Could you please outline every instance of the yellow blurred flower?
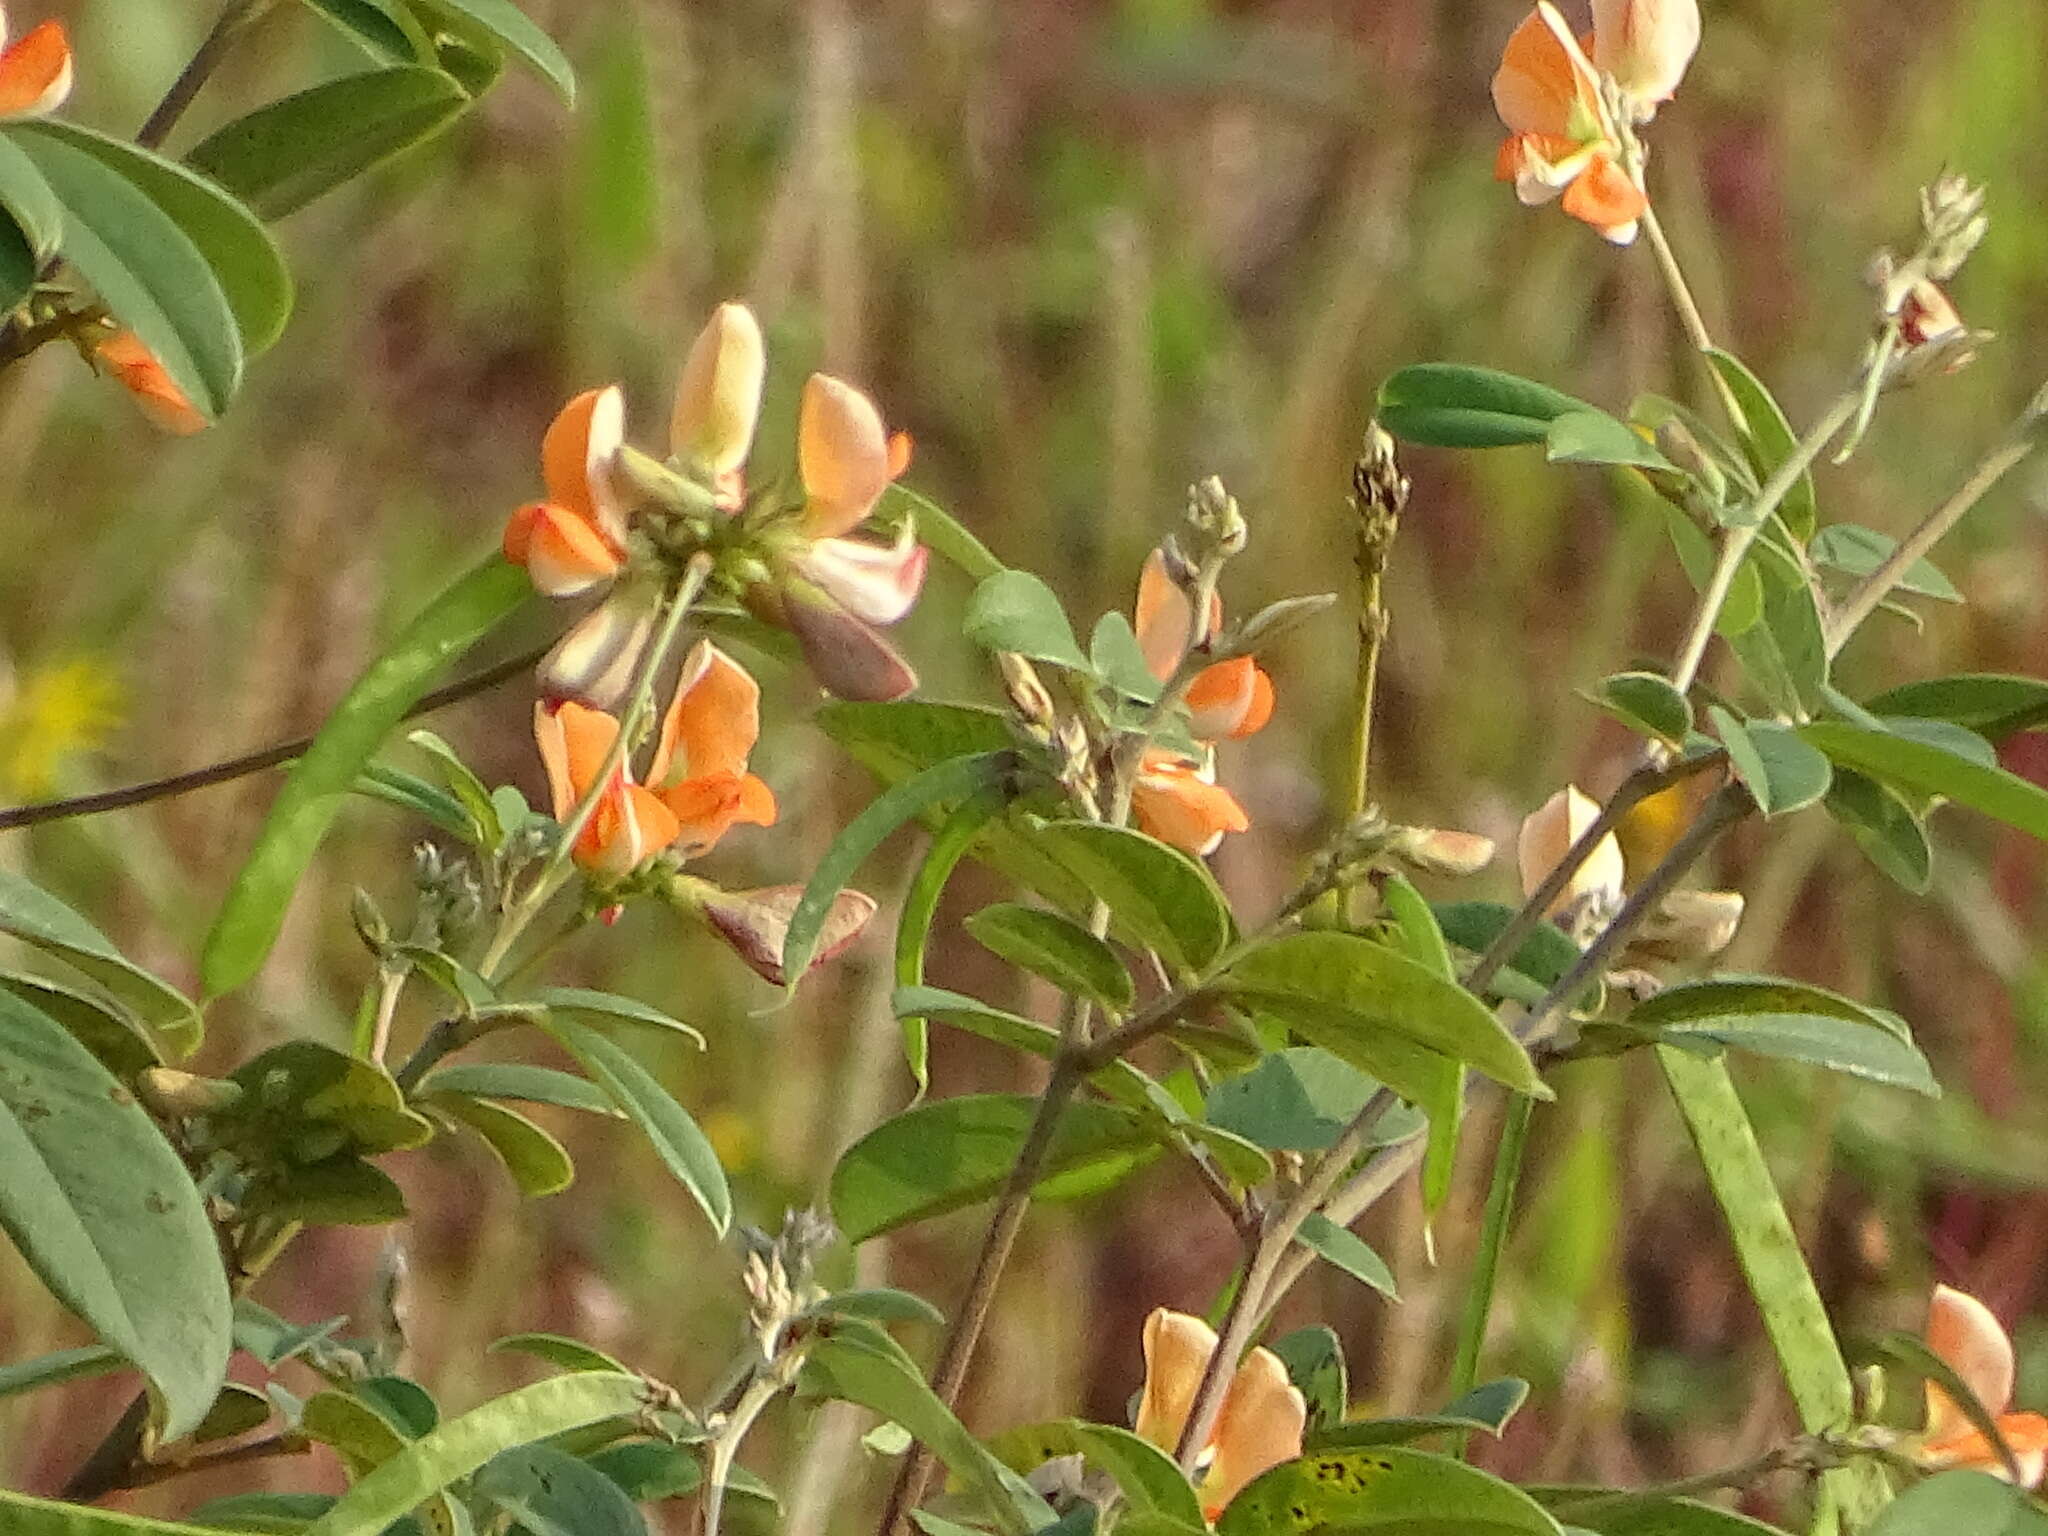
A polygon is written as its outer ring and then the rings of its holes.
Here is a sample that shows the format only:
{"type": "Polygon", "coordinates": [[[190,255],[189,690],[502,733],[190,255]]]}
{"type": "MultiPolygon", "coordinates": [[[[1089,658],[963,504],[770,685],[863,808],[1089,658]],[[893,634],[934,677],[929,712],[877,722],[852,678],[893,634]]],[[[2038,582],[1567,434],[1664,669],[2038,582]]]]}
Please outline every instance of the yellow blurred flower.
{"type": "Polygon", "coordinates": [[[99,660],[82,657],[29,670],[20,676],[11,689],[0,686],[0,789],[14,799],[47,796],[57,788],[62,768],[71,757],[98,749],[121,721],[124,691],[118,678],[99,660]]]}

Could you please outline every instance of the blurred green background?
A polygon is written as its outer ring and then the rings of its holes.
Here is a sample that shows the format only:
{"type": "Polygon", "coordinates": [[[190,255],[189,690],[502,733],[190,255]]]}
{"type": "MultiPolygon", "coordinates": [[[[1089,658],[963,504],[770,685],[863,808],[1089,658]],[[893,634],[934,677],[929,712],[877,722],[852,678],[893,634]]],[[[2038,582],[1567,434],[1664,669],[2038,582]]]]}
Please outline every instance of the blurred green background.
{"type": "MultiPolygon", "coordinates": [[[[445,138],[285,224],[300,308],[226,423],[196,440],[160,440],[73,356],[51,347],[0,383],[0,801],[86,790],[190,766],[311,728],[389,631],[482,549],[537,482],[537,436],[571,390],[622,379],[641,441],[659,441],[673,368],[712,303],[743,296],[770,329],[773,382],[757,467],[786,462],[796,384],[819,365],[864,383],[919,446],[909,483],[1061,589],[1079,619],[1128,603],[1138,564],[1198,475],[1221,473],[1252,516],[1253,550],[1232,569],[1232,604],[1347,584],[1346,471],[1387,370],[1439,356],[1519,370],[1619,409],[1640,389],[1702,395],[1645,249],[1615,252],[1553,210],[1525,211],[1490,176],[1498,130],[1485,91],[1516,0],[527,0],[578,63],[584,96],[574,115],[515,72],[445,138]]],[[[1849,376],[1868,320],[1863,264],[1879,244],[1912,245],[1915,188],[1947,164],[1989,183],[1992,235],[1954,289],[1965,318],[2003,334],[1968,371],[1888,400],[1868,448],[1821,481],[1823,514],[1900,532],[1953,483],[2040,381],[2048,323],[2048,10],[2037,0],[1707,4],[1703,54],[1654,129],[1653,191],[1712,325],[1804,418],[1849,376]]],[[[1917,1323],[1932,1278],[1965,1285],[2020,1327],[2023,1402],[2048,1398],[2048,1150],[2041,854],[2017,836],[1943,812],[1936,890],[1920,902],[1887,885],[1816,812],[1733,837],[1718,877],[1751,897],[1733,968],[1779,968],[1892,1006],[1914,1023],[1949,1092],[1934,1104],[1797,1069],[1741,1069],[1814,1267],[1847,1336],[1917,1323]]],[[[1511,833],[1566,776],[1599,793],[1619,778],[1626,743],[1574,690],[1673,647],[1690,598],[1641,489],[1514,453],[1409,456],[1416,486],[1395,559],[1375,794],[1397,818],[1511,833]]],[[[1523,1478],[1649,1480],[1741,1459],[1786,1429],[1786,1400],[1680,1127],[1647,1061],[1575,1065],[1539,1118],[1486,1369],[1529,1376],[1537,1396],[1485,1463],[1523,1478]]],[[[405,1314],[412,1368],[455,1405],[521,1378],[486,1342],[537,1327],[579,1334],[701,1394],[739,1341],[737,1266],[626,1128],[562,1126],[584,1164],[574,1189],[528,1207],[474,1142],[391,1160],[412,1201],[405,1314]]],[[[641,994],[706,1029],[712,1049],[661,1066],[716,1137],[753,1221],[816,1198],[836,1150],[908,1096],[876,937],[787,1006],[672,916],[636,911],[565,955],[562,979],[641,994]]],[[[1234,1241],[1191,1180],[1162,1165],[1112,1197],[1031,1218],[967,1410],[980,1429],[1078,1409],[1118,1421],[1139,1377],[1138,1323],[1154,1304],[1204,1309],[1234,1259],[1234,1241]]],[[[276,779],[264,777],[149,808],[9,834],[0,855],[91,913],[135,955],[180,980],[276,779]]],[[[1457,1193],[1427,1242],[1416,1204],[1395,1199],[1366,1226],[1403,1284],[1397,1308],[1332,1274],[1300,1287],[1281,1319],[1341,1328],[1360,1405],[1399,1411],[1439,1402],[1498,1106],[1476,1111],[1457,1193]]],[[[1956,669],[2048,669],[2040,467],[2010,480],[1942,553],[1970,605],[1874,626],[1842,668],[1849,690],[1956,669]]],[[[340,1039],[368,967],[346,919],[353,885],[402,910],[414,824],[366,802],[330,843],[259,983],[215,1007],[206,1067],[288,1032],[340,1039]]],[[[1277,721],[1224,764],[1257,824],[1217,860],[1249,912],[1277,900],[1328,827],[1353,647],[1339,615],[1276,654],[1277,721]]],[[[774,672],[761,754],[785,821],[729,839],[708,870],[733,885],[799,879],[869,786],[804,720],[817,699],[806,678],[774,672]]],[[[16,0],[16,28],[56,13],[74,26],[80,121],[132,132],[212,19],[189,0],[16,0]]],[[[791,1533],[852,1530],[886,1474],[857,1443],[858,1420],[777,1412],[745,1458],[784,1489],[791,1533]]],[[[285,6],[241,47],[171,143],[361,58],[314,17],[285,6]]],[[[0,1468],[14,1486],[53,1489],[126,1398],[103,1382],[0,1403],[0,1468]]],[[[380,1259],[377,1232],[308,1234],[258,1293],[300,1319],[360,1308],[380,1259]]],[[[870,1246],[861,1271],[951,1304],[981,1220],[973,1212],[870,1246]]],[[[436,719],[488,777],[540,792],[521,684],[436,719]]],[[[933,697],[987,697],[983,664],[954,638],[964,585],[941,572],[905,635],[933,697]]],[[[82,1341],[9,1253],[0,1253],[0,1360],[82,1341]]],[[[933,980],[1032,1007],[952,924],[999,888],[971,875],[941,917],[933,980]]],[[[970,1041],[936,1041],[936,1091],[1030,1086],[1029,1070],[970,1041]]],[[[336,1486],[326,1456],[266,1468],[280,1484],[336,1486]]],[[[136,1500],[172,1512],[236,1484],[193,1481],[136,1500]]],[[[906,876],[901,838],[862,877],[887,900],[906,876]]],[[[2048,754],[2019,744],[2008,765],[2048,776],[2048,754]]],[[[1469,893],[1508,895],[1507,861],[1469,893]]]]}

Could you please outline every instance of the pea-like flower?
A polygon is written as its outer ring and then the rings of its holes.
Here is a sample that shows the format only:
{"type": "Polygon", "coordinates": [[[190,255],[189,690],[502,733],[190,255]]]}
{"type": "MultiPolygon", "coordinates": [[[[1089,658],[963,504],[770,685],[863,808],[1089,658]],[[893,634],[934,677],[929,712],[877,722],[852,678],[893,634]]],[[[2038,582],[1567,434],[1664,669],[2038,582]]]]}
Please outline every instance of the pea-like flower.
{"type": "MultiPolygon", "coordinates": [[[[1533,895],[1600,815],[1600,805],[1573,785],[1565,786],[1522,822],[1518,839],[1518,862],[1525,897],[1533,895]]],[[[1589,905],[1610,911],[1620,904],[1625,874],[1623,853],[1612,832],[1603,837],[1553,901],[1545,914],[1556,918],[1589,905]]]]}
{"type": "MultiPolygon", "coordinates": [[[[2048,1418],[2029,1412],[2009,1412],[2016,1374],[2012,1340],[1987,1307],[1977,1298],[1948,1286],[1935,1287],[1924,1338],[1929,1350],[1950,1366],[1991,1416],[2016,1461],[2022,1486],[2032,1489],[2041,1483],[2048,1462],[2048,1418]]],[[[1973,1425],[1956,1400],[1932,1381],[1926,1384],[1927,1425],[1913,1457],[1930,1470],[1967,1468],[2010,1481],[2012,1475],[1994,1446],[1973,1425]]]]}
{"type": "Polygon", "coordinates": [[[1155,747],[1144,753],[1134,784],[1131,808],[1141,831],[1199,857],[1214,852],[1226,833],[1246,831],[1250,825],[1247,813],[1231,792],[1213,782],[1213,765],[1155,747]]]}
{"type": "MultiPolygon", "coordinates": [[[[1300,1456],[1306,1420],[1305,1398],[1291,1383],[1281,1359],[1265,1348],[1254,1348],[1238,1363],[1198,1465],[1197,1491],[1206,1518],[1214,1520],[1238,1493],[1262,1472],[1300,1456]]],[[[1143,1331],[1145,1377],[1135,1428],[1138,1435],[1171,1454],[1175,1451],[1188,1420],[1202,1378],[1220,1340],[1201,1318],[1159,1307],[1148,1316],[1143,1331]]]]}
{"type": "Polygon", "coordinates": [[[128,391],[145,417],[160,429],[178,435],[190,435],[205,429],[210,423],[174,381],[155,355],[132,330],[124,329],[110,333],[93,347],[95,360],[128,391]]]}
{"type": "Polygon", "coordinates": [[[7,40],[8,26],[4,7],[0,7],[0,119],[45,115],[57,109],[67,98],[73,85],[73,59],[64,27],[55,20],[44,21],[10,44],[7,40]]]}
{"type": "Polygon", "coordinates": [[[1585,56],[1599,51],[1599,37],[1587,38],[1584,48],[1570,49],[1558,34],[1564,23],[1546,4],[1524,20],[1509,39],[1491,87],[1497,112],[1510,133],[1496,157],[1496,179],[1513,183],[1520,201],[1532,207],[1561,197],[1563,212],[1588,224],[1613,244],[1632,243],[1647,205],[1646,195],[1621,165],[1621,149],[1610,134],[1600,105],[1598,81],[1585,56]]]}
{"type": "MultiPolygon", "coordinates": [[[[1254,734],[1269,721],[1275,703],[1271,677],[1248,655],[1210,665],[1195,676],[1186,693],[1190,734],[1200,742],[1242,738],[1254,734]]],[[[1191,633],[1192,601],[1170,575],[1163,554],[1155,548],[1142,569],[1133,626],[1150,672],[1164,683],[1181,666],[1191,633]]],[[[1221,630],[1223,609],[1220,597],[1212,597],[1200,638],[1205,643],[1221,630]]]]}
{"type": "Polygon", "coordinates": [[[626,565],[626,522],[614,478],[616,461],[624,439],[624,403],[619,388],[612,386],[579,393],[558,413],[543,438],[541,459],[546,498],[515,511],[504,532],[503,549],[508,559],[526,568],[537,590],[551,597],[576,596],[615,578],[626,565]]]}

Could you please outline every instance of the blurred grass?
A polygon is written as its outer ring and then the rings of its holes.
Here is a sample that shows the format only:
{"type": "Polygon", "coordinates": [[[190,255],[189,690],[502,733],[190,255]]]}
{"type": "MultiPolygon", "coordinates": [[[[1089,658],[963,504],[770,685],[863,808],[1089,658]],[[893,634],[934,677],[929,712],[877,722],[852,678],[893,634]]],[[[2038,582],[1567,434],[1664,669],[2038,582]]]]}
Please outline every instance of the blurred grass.
{"type": "MultiPolygon", "coordinates": [[[[1231,575],[1234,605],[1331,585],[1349,568],[1342,491],[1378,378],[1403,362],[1441,356],[1518,369],[1619,407],[1638,389],[1701,395],[1648,263],[1495,186],[1486,81],[1518,6],[1453,0],[804,0],[534,0],[584,74],[576,117],[515,74],[449,137],[287,225],[301,308],[227,423],[192,443],[159,442],[72,358],[47,351],[0,385],[1,666],[20,698],[81,658],[126,701],[120,726],[57,772],[75,790],[171,771],[309,727],[384,636],[531,494],[537,434],[570,390],[619,377],[653,438],[682,347],[712,302],[746,296],[769,325],[775,370],[756,472],[786,466],[797,382],[815,365],[860,378],[919,442],[913,478],[1008,559],[1045,569],[1084,617],[1128,602],[1137,564],[1196,476],[1220,471],[1253,516],[1254,550],[1231,575]]],[[[1947,163],[1989,183],[1994,230],[1955,292],[1966,317],[2007,336],[1968,371],[1888,403],[1869,447],[1822,483],[1827,514],[1902,531],[2035,387],[2048,320],[2048,110],[2037,87],[2048,18],[2036,0],[1790,7],[1710,2],[1704,54],[1655,129],[1654,187],[1712,324],[1805,416],[1854,366],[1869,251],[1911,241],[1915,187],[1947,163]]],[[[1826,1293],[1849,1334],[1916,1323],[1930,1276],[1965,1284],[2022,1325],[2023,1393],[2048,1391],[2042,1265],[2048,1222],[2040,853],[1947,813],[1935,899],[1907,902],[1812,816],[1734,838],[1720,873],[1753,897],[1738,959],[1861,991],[1912,1019],[1950,1092],[1935,1106],[1783,1070],[1741,1074],[1826,1293]]],[[[1416,490],[1395,561],[1376,792],[1396,815],[1505,835],[1564,776],[1605,789],[1624,744],[1572,691],[1630,660],[1668,655],[1688,602],[1653,513],[1629,489],[1516,454],[1415,456],[1416,490]]],[[[1666,1476],[1740,1458],[1788,1422],[1751,1309],[1672,1114],[1643,1063],[1575,1066],[1537,1131],[1487,1367],[1530,1375],[1539,1394],[1489,1464],[1547,1478],[1666,1476]]],[[[585,1177],[567,1194],[524,1208],[473,1143],[410,1159],[413,1367],[456,1403],[515,1379],[482,1345],[518,1328],[574,1331],[701,1392],[735,1343],[736,1268],[622,1128],[569,1128],[585,1177]]],[[[906,1094],[875,941],[786,1008],[672,920],[639,911],[569,954],[563,978],[642,994],[707,1028],[713,1049],[662,1066],[719,1137],[754,1220],[816,1197],[835,1150],[906,1094]]],[[[1112,1200],[1032,1219],[970,1411],[984,1427],[1074,1407],[1117,1419],[1138,1376],[1137,1323],[1153,1304],[1206,1305],[1235,1248],[1191,1183],[1161,1171],[1112,1200]]],[[[272,786],[265,782],[12,837],[0,853],[93,913],[139,956],[189,981],[197,941],[272,786]]],[[[1966,668],[2048,670],[2039,469],[2001,491],[1943,552],[1972,605],[1865,639],[1843,666],[1849,685],[1966,668]]],[[[1325,825],[1321,783],[1344,750],[1349,631],[1334,619],[1277,655],[1278,720],[1225,765],[1258,821],[1219,868],[1253,911],[1282,892],[1325,825]]],[[[343,914],[354,883],[400,906],[411,824],[365,805],[330,846],[259,985],[216,1008],[208,1065],[285,1031],[339,1038],[365,972],[343,914]]],[[[1435,1400],[1485,1175],[1486,1107],[1429,1260],[1413,1207],[1375,1219],[1407,1300],[1393,1310],[1336,1278],[1305,1286],[1286,1313],[1341,1325],[1362,1402],[1399,1409],[1435,1400]]],[[[798,878],[866,787],[805,724],[806,681],[778,676],[761,755],[786,821],[721,849],[713,872],[736,883],[798,878]]],[[[75,3],[82,118],[120,130],[140,120],[207,21],[196,2],[75,3]]],[[[0,1406],[0,1464],[15,1483],[52,1488],[118,1403],[91,1384],[0,1406]]],[[[289,7],[237,57],[183,134],[355,60],[289,7]]],[[[308,1317],[359,1305],[379,1238],[344,1230],[305,1238],[262,1293],[308,1317]]],[[[510,687],[436,722],[491,777],[538,791],[522,693],[510,687]]],[[[948,1303],[977,1226],[971,1214],[903,1235],[862,1265],[948,1303]]],[[[953,637],[963,584],[938,575],[907,637],[935,696],[985,692],[977,663],[953,637]]],[[[0,1358],[21,1358],[79,1337],[9,1258],[0,1258],[0,1358]]],[[[818,1457],[793,1496],[792,1531],[857,1528],[818,1457]]],[[[937,1090],[1016,1084],[1020,1067],[940,1039],[937,1090]]],[[[933,949],[933,980],[995,994],[1001,973],[948,926],[933,949]]],[[[760,1471],[794,1478],[798,1418],[775,1417],[748,1450],[760,1471]]],[[[996,891],[972,878],[942,924],[996,891]]],[[[147,1508],[188,1508],[198,1487],[159,1491],[147,1508]]],[[[891,894],[904,876],[885,856],[866,881],[891,894]]]]}

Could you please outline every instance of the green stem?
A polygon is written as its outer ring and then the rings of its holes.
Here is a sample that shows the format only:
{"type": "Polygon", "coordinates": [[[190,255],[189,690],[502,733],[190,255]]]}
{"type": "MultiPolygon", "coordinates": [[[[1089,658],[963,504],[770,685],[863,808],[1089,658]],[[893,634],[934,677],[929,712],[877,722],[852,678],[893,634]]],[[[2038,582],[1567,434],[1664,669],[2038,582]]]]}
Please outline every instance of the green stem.
{"type": "Polygon", "coordinates": [[[240,33],[263,15],[275,0],[229,0],[214,25],[136,135],[136,143],[147,150],[159,147],[224,59],[240,33]]]}
{"type": "MultiPolygon", "coordinates": [[[[1453,1402],[1475,1387],[1521,1168],[1530,1130],[1535,1100],[1525,1095],[1514,1095],[1507,1105],[1458,1339],[1448,1396],[1453,1402]]],[[[1461,1432],[1453,1439],[1453,1454],[1463,1458],[1470,1436],[1461,1432]]]]}
{"type": "Polygon", "coordinates": [[[760,1415],[781,1390],[775,1379],[765,1372],[754,1377],[732,1410],[725,1424],[711,1442],[701,1512],[701,1536],[719,1536],[723,1502],[738,1447],[760,1415]]]}

